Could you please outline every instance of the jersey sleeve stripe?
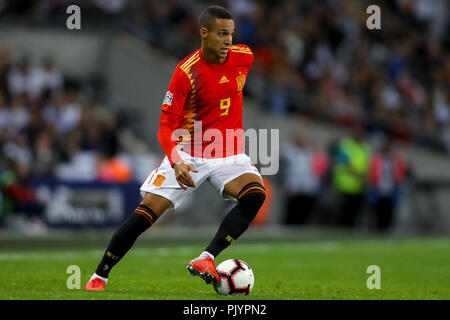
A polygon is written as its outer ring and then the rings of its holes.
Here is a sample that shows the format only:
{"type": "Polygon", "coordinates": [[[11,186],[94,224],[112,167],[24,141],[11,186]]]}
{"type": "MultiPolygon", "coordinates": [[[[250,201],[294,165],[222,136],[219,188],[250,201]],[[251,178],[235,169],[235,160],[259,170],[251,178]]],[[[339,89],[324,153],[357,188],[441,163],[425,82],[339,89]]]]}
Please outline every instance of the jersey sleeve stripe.
{"type": "Polygon", "coordinates": [[[198,57],[195,59],[187,65],[181,68],[181,70],[185,72],[186,73],[188,73],[189,70],[192,66],[193,65],[200,60],[200,57],[198,57]]]}
{"type": "Polygon", "coordinates": [[[234,45],[230,46],[230,51],[233,52],[238,53],[253,54],[250,48],[245,46],[246,47],[238,46],[232,46],[234,45]]]}
{"type": "Polygon", "coordinates": [[[187,64],[191,61],[197,57],[198,57],[198,52],[195,53],[188,59],[184,62],[183,63],[180,67],[181,67],[187,64]]]}
{"type": "Polygon", "coordinates": [[[236,51],[247,52],[251,53],[253,51],[249,50],[237,49],[229,49],[232,51],[236,51]]]}
{"type": "Polygon", "coordinates": [[[251,52],[239,51],[231,50],[231,52],[239,53],[246,54],[250,54],[250,55],[254,53],[251,52]]]}
{"type": "Polygon", "coordinates": [[[250,48],[246,46],[230,45],[230,49],[239,49],[246,50],[250,50],[250,48]]]}
{"type": "Polygon", "coordinates": [[[180,66],[180,68],[183,68],[191,62],[191,61],[199,56],[199,53],[198,52],[193,55],[180,66]]]}

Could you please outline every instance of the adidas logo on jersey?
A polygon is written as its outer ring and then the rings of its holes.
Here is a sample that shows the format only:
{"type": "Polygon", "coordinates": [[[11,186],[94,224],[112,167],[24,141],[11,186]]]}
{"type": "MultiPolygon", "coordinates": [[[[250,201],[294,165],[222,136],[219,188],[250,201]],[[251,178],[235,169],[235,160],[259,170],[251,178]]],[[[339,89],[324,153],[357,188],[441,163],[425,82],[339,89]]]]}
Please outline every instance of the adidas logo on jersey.
{"type": "Polygon", "coordinates": [[[219,84],[230,82],[229,81],[226,77],[225,75],[220,79],[219,84]]]}

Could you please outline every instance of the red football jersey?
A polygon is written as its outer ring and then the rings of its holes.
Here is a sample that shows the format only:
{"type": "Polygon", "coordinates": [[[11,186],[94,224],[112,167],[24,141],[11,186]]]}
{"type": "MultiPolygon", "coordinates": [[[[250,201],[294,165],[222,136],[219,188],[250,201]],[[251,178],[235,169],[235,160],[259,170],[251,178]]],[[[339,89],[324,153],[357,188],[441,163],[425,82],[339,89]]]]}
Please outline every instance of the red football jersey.
{"type": "MultiPolygon", "coordinates": [[[[244,143],[242,111],[243,107],[243,96],[242,91],[245,84],[246,78],[254,59],[253,54],[249,47],[245,45],[231,45],[226,59],[223,63],[217,64],[208,63],[204,58],[200,49],[192,53],[177,65],[162,105],[162,110],[178,116],[171,127],[177,129],[184,129],[184,134],[176,143],[178,147],[196,157],[211,158],[220,158],[245,152],[244,143]]],[[[170,160],[172,158],[165,149],[166,153],[170,160]]]]}

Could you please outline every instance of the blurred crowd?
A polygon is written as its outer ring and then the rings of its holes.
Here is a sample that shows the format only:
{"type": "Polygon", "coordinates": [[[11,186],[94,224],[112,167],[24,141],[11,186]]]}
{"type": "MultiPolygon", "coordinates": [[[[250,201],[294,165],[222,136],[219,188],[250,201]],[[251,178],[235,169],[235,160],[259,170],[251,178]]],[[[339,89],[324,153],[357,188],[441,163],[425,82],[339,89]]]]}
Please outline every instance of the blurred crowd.
{"type": "Polygon", "coordinates": [[[255,62],[246,84],[247,93],[256,98],[272,113],[278,115],[295,113],[344,125],[362,123],[367,131],[382,131],[398,139],[423,144],[446,153],[450,153],[450,41],[447,33],[450,28],[450,3],[445,0],[412,0],[376,1],[381,13],[381,29],[368,30],[366,23],[369,15],[366,11],[372,0],[303,0],[265,1],[243,0],[134,0],[80,0],[76,1],[58,0],[25,1],[2,0],[0,7],[0,15],[12,14],[37,21],[58,21],[67,17],[66,9],[69,4],[79,4],[83,9],[83,21],[108,22],[141,38],[153,46],[180,60],[200,46],[197,23],[198,15],[207,5],[218,4],[229,8],[236,20],[236,33],[233,42],[249,44],[255,54],[255,62]]]}
{"type": "MultiPolygon", "coordinates": [[[[67,5],[78,4],[82,9],[83,23],[104,23],[132,33],[154,47],[178,59],[182,59],[200,46],[197,24],[198,15],[207,5],[218,4],[230,9],[236,19],[236,31],[233,42],[249,44],[255,55],[255,61],[246,83],[247,94],[257,99],[272,115],[301,115],[354,128],[352,136],[338,141],[327,151],[316,151],[306,137],[299,135],[285,147],[285,153],[293,156],[285,159],[287,206],[285,223],[306,223],[325,187],[334,190],[339,202],[335,223],[353,226],[363,205],[369,205],[377,215],[376,223],[381,230],[391,223],[393,210],[398,202],[400,186],[405,180],[407,165],[401,157],[393,153],[390,141],[396,139],[423,144],[446,153],[450,153],[450,40],[448,36],[450,3],[445,0],[413,0],[375,1],[381,10],[381,30],[369,30],[366,26],[366,8],[374,1],[364,0],[294,0],[275,1],[235,0],[208,1],[186,0],[0,0],[0,18],[11,17],[16,20],[50,23],[67,19],[67,5]],[[370,150],[359,138],[365,134],[382,131],[388,141],[378,150],[370,150]],[[302,207],[304,215],[293,215],[302,207]]],[[[0,184],[3,192],[2,213],[10,210],[11,202],[5,201],[5,196],[20,199],[31,205],[27,212],[39,211],[34,195],[26,188],[29,177],[47,177],[123,182],[142,177],[123,153],[120,132],[128,125],[121,116],[94,99],[84,96],[79,84],[68,81],[49,56],[37,62],[29,56],[13,63],[10,50],[0,51],[0,184]]]]}
{"type": "Polygon", "coordinates": [[[228,0],[209,1],[205,0],[87,0],[69,1],[63,0],[21,1],[7,0],[3,12],[24,12],[40,21],[67,17],[65,10],[68,4],[79,4],[83,9],[83,20],[114,21],[115,25],[143,39],[151,45],[180,60],[200,46],[197,24],[198,15],[207,5],[218,4],[230,9],[236,19],[236,32],[233,42],[249,44],[255,54],[255,62],[246,84],[246,92],[259,100],[274,115],[301,114],[343,125],[362,123],[367,131],[381,130],[395,138],[422,144],[446,153],[450,152],[450,42],[448,34],[450,27],[450,3],[446,0],[395,0],[391,1],[347,0],[288,0],[280,1],[228,0]],[[379,5],[381,14],[381,29],[368,30],[366,23],[368,18],[367,7],[373,4],[379,5]]]}
{"type": "Polygon", "coordinates": [[[40,214],[42,207],[34,189],[30,185],[31,179],[57,179],[70,181],[128,182],[142,178],[137,170],[131,155],[124,153],[120,141],[122,127],[127,127],[123,117],[103,105],[93,98],[88,98],[81,89],[82,85],[66,79],[50,57],[44,57],[40,62],[26,56],[17,61],[12,62],[12,52],[6,48],[0,50],[0,226],[11,212],[25,212],[31,216],[40,214]]]}
{"type": "Polygon", "coordinates": [[[341,137],[331,142],[328,150],[322,150],[315,145],[312,139],[299,132],[289,141],[282,145],[281,182],[284,190],[285,202],[285,208],[283,216],[283,223],[290,225],[316,224],[329,225],[337,225],[349,228],[360,226],[379,231],[388,231],[396,222],[396,210],[409,187],[413,181],[412,169],[407,160],[402,154],[396,152],[392,140],[382,135],[375,143],[369,144],[361,126],[355,124],[350,135],[341,137]]]}
{"type": "Polygon", "coordinates": [[[12,13],[39,21],[58,21],[67,17],[66,9],[69,4],[79,4],[83,9],[83,21],[93,20],[97,23],[114,21],[114,25],[130,32],[178,59],[182,59],[200,46],[197,24],[198,15],[207,5],[216,4],[229,8],[237,21],[234,42],[248,44],[255,54],[255,62],[246,84],[247,92],[261,101],[272,114],[300,113],[344,125],[361,122],[368,131],[381,130],[396,138],[423,144],[446,153],[450,152],[450,42],[448,34],[450,27],[450,3],[446,0],[395,0],[391,1],[349,0],[269,0],[265,1],[247,0],[80,0],[76,1],[60,0],[2,0],[0,4],[0,13],[12,13]],[[366,23],[368,18],[367,7],[373,4],[379,5],[381,14],[381,29],[368,30],[366,23]]]}

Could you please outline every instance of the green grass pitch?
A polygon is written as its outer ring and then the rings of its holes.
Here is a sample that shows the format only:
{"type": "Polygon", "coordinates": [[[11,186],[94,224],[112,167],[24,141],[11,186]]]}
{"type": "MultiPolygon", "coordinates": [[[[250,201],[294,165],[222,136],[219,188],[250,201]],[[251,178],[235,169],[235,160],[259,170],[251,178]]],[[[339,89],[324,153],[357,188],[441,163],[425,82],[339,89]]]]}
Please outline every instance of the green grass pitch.
{"type": "Polygon", "coordinates": [[[93,247],[39,248],[0,248],[0,299],[38,299],[76,300],[99,299],[193,300],[227,299],[276,300],[280,299],[297,300],[322,299],[450,299],[450,238],[415,238],[411,239],[347,239],[332,241],[301,241],[237,242],[217,257],[216,264],[228,258],[240,258],[252,266],[255,276],[255,285],[249,297],[222,297],[217,295],[212,287],[203,283],[200,278],[191,276],[185,268],[187,262],[200,253],[206,242],[188,243],[153,244],[145,242],[138,243],[111,273],[106,292],[87,292],[82,289],[95,268],[104,250],[105,240],[93,247]],[[67,280],[70,275],[66,272],[69,265],[78,265],[81,271],[81,290],[67,288],[67,280]],[[369,290],[366,284],[369,276],[366,268],[372,264],[380,267],[381,288],[369,290]]]}

